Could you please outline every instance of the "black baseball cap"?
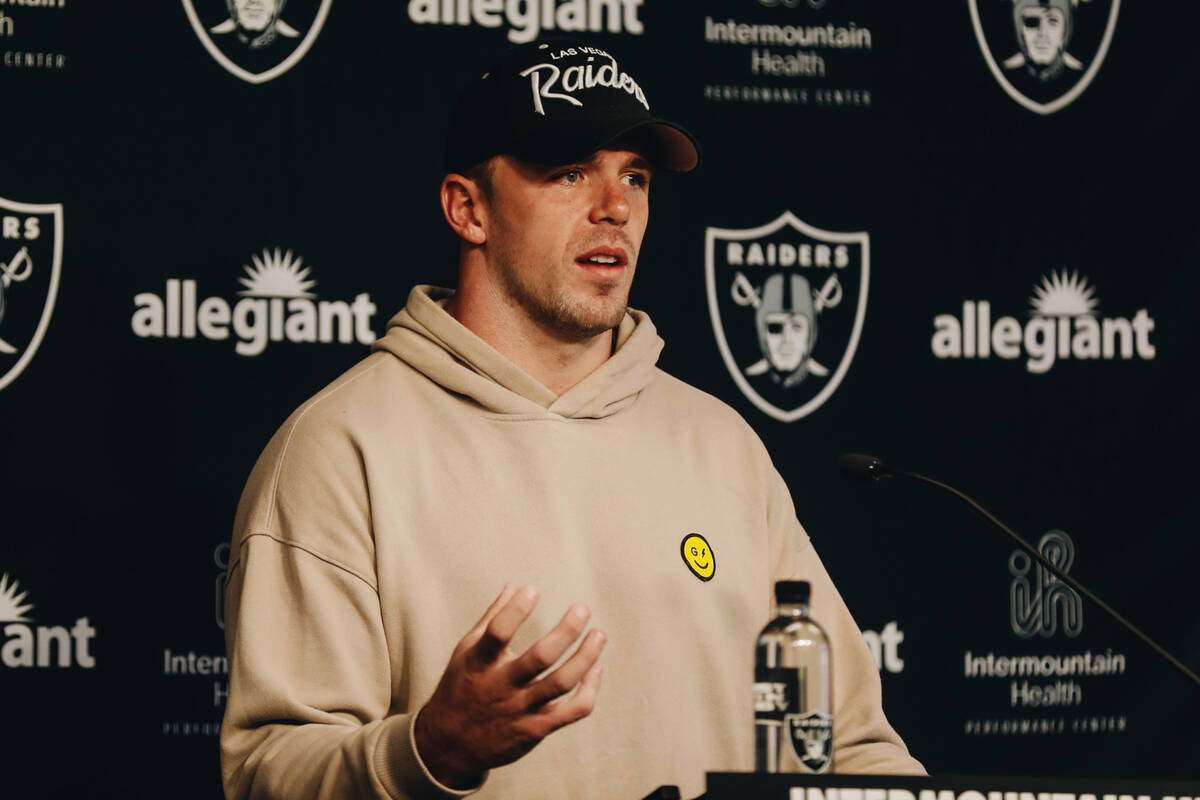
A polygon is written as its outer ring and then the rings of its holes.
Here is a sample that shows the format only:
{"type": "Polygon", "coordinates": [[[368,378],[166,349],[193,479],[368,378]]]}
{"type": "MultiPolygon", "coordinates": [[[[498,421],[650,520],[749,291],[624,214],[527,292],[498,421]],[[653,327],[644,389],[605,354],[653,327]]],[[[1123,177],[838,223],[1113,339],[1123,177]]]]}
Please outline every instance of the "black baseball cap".
{"type": "Polygon", "coordinates": [[[654,116],[640,83],[605,49],[571,39],[535,41],[505,51],[491,69],[469,85],[459,97],[452,116],[446,156],[446,171],[462,173],[500,153],[541,164],[564,164],[582,160],[615,140],[631,135],[639,137],[653,166],[671,171],[688,172],[699,163],[699,146],[693,136],[680,125],[654,116]]]}

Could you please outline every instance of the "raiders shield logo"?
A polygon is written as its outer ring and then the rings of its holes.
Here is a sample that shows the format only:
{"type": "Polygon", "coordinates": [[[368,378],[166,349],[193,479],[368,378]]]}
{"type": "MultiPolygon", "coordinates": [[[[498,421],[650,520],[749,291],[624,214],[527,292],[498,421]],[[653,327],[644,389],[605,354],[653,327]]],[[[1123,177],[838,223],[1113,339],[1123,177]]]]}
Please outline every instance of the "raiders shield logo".
{"type": "Polygon", "coordinates": [[[706,228],[706,278],[709,307],[718,347],[733,379],[751,402],[770,416],[787,423],[802,418],[821,406],[836,390],[848,370],[859,341],[867,299],[869,262],[869,240],[867,232],[837,233],[814,228],[788,211],[764,226],[745,230],[706,228]]]}
{"type": "Polygon", "coordinates": [[[1010,97],[1027,109],[1043,115],[1055,112],[1074,101],[1091,83],[1106,55],[1115,29],[1120,0],[968,0],[974,31],[989,69],[1010,97]]]}
{"type": "Polygon", "coordinates": [[[61,204],[38,205],[14,202],[0,197],[0,391],[16,379],[35,355],[50,321],[60,279],[63,235],[63,209],[61,204]]]}
{"type": "Polygon", "coordinates": [[[286,72],[308,52],[319,33],[328,14],[332,0],[182,0],[185,11],[195,32],[212,57],[233,75],[253,84],[268,82],[286,72]]]}
{"type": "Polygon", "coordinates": [[[826,772],[830,765],[832,754],[832,719],[830,715],[815,711],[802,714],[790,714],[785,717],[785,724],[787,736],[796,757],[805,767],[815,773],[826,772]]]}

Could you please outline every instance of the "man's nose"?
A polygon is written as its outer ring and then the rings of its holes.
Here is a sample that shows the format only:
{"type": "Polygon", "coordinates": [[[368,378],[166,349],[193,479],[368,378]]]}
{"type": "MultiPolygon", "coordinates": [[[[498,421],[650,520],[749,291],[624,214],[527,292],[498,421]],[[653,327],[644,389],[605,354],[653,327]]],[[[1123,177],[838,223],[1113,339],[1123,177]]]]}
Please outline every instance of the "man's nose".
{"type": "Polygon", "coordinates": [[[598,183],[590,220],[595,223],[607,222],[618,225],[623,225],[628,221],[630,214],[630,205],[626,195],[627,188],[619,179],[606,179],[598,183]]]}

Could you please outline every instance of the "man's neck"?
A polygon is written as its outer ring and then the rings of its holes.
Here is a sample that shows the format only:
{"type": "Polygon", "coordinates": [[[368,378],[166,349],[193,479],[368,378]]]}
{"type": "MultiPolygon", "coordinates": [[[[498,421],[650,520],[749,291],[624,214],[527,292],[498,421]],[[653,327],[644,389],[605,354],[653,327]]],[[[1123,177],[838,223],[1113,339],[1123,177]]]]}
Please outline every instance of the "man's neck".
{"type": "Polygon", "coordinates": [[[497,297],[482,299],[471,293],[456,292],[444,308],[449,314],[532,377],[560,396],[592,373],[610,357],[614,349],[616,330],[609,330],[583,340],[565,340],[562,335],[533,319],[519,306],[497,297]]]}

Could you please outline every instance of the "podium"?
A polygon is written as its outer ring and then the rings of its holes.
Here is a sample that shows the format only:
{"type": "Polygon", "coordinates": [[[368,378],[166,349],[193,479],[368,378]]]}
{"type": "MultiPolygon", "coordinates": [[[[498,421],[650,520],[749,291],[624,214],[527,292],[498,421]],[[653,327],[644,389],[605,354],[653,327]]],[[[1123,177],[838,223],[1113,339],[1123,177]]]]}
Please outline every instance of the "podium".
{"type": "MultiPolygon", "coordinates": [[[[1200,800],[1200,780],[1178,781],[1078,778],[1052,778],[1005,776],[940,776],[820,775],[711,772],[706,774],[706,792],[694,800],[1200,800]]],[[[681,795],[676,787],[663,786],[644,800],[677,800],[681,795]]]]}

